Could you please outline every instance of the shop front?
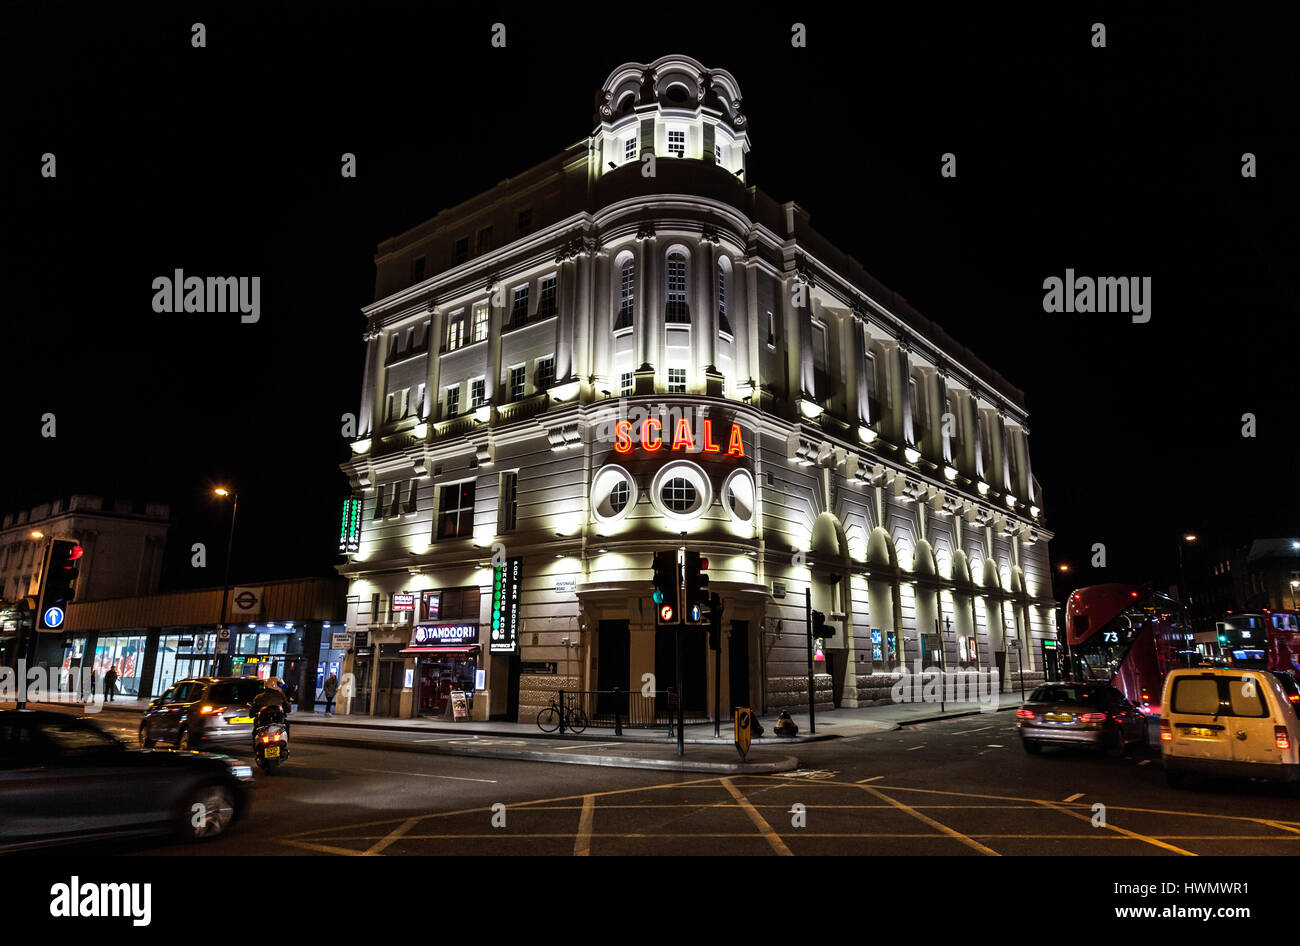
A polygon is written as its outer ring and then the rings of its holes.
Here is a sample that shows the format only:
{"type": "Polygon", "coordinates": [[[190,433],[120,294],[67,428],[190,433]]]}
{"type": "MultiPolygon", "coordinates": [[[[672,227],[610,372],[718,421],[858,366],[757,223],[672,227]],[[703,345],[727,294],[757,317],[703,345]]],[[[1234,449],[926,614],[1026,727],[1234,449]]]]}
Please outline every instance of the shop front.
{"type": "Polygon", "coordinates": [[[414,716],[454,718],[453,694],[465,693],[466,708],[472,710],[473,695],[477,687],[480,663],[479,626],[475,623],[417,624],[413,629],[409,646],[401,650],[401,656],[415,659],[414,716]]]}

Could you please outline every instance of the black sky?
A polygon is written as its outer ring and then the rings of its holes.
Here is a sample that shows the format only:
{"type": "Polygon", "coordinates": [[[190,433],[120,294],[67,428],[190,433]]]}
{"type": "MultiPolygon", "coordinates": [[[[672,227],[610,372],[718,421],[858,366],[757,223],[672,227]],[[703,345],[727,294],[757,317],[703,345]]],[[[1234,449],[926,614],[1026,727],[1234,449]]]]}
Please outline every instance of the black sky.
{"type": "Polygon", "coordinates": [[[206,493],[217,480],[240,484],[234,580],[330,573],[344,483],[340,414],[358,409],[362,363],[360,307],[372,300],[376,244],[548,157],[590,132],[595,91],[615,65],[681,51],[737,76],[751,125],[750,183],[809,210],[815,227],[1027,393],[1033,469],[1044,488],[1055,559],[1075,562],[1082,581],[1169,578],[1184,530],[1222,541],[1300,533],[1289,491],[1297,462],[1295,372],[1297,150],[1289,26],[1266,7],[1161,7],[1137,19],[1118,5],[1094,4],[1027,16],[966,5],[887,15],[803,6],[781,16],[733,5],[623,20],[548,5],[450,12],[445,5],[167,5],[93,8],[44,3],[8,6],[2,15],[4,355],[7,431],[0,509],[15,510],[73,490],[170,501],[176,513],[166,580],[172,586],[219,583],[219,573],[189,568],[190,543],[207,541],[219,566],[226,522],[206,493]],[[263,318],[254,326],[227,315],[153,314],[151,280],[178,268],[197,274],[261,275],[263,318]],[[1152,322],[1134,326],[1127,315],[1044,314],[1042,280],[1069,267],[1084,275],[1151,275],[1152,322]],[[1107,544],[1106,572],[1083,568],[1094,541],[1107,544]],[[340,178],[339,154],[357,153],[359,178],[340,178]],[[939,177],[940,154],[957,154],[957,179],[939,177]],[[809,48],[790,47],[794,19],[807,24],[809,48]],[[507,48],[489,48],[492,22],[507,24],[507,48]],[[41,154],[57,154],[58,178],[39,177],[41,154]],[[1240,176],[1244,151],[1258,155],[1259,178],[1240,176]],[[191,23],[207,25],[207,49],[190,47],[191,23]],[[1089,45],[1095,21],[1107,24],[1107,49],[1089,45]],[[57,438],[40,437],[45,412],[57,415],[57,438]],[[1240,436],[1245,412],[1257,415],[1258,437],[1240,436]]]}

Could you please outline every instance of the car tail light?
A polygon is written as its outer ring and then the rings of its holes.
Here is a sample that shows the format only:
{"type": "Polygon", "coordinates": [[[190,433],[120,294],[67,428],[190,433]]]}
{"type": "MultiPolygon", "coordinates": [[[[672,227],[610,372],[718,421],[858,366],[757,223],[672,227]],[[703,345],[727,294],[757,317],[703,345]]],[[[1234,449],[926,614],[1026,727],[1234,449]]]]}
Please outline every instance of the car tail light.
{"type": "Polygon", "coordinates": [[[1080,720],[1084,722],[1100,722],[1106,720],[1106,714],[1102,712],[1089,712],[1081,715],[1080,720]]]}
{"type": "Polygon", "coordinates": [[[1172,734],[1170,722],[1167,720],[1161,720],[1160,729],[1160,735],[1161,741],[1172,741],[1172,734]]]}
{"type": "Polygon", "coordinates": [[[1031,720],[1035,718],[1036,714],[1031,710],[1022,708],[1016,711],[1016,717],[1020,719],[1026,719],[1031,720]]]}
{"type": "Polygon", "coordinates": [[[1292,703],[1300,702],[1300,694],[1291,694],[1288,698],[1292,703]]]}
{"type": "Polygon", "coordinates": [[[1278,749],[1289,749],[1290,745],[1289,734],[1286,726],[1275,726],[1275,744],[1278,749]]]}
{"type": "Polygon", "coordinates": [[[204,705],[199,710],[200,715],[212,715],[220,713],[225,707],[218,707],[210,705],[204,705]]]}

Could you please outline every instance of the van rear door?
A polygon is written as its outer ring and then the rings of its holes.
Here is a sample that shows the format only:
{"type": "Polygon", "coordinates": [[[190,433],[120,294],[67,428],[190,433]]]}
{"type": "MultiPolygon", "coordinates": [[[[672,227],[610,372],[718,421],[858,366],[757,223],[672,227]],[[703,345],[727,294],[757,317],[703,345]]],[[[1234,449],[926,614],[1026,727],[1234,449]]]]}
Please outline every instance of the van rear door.
{"type": "Polygon", "coordinates": [[[1172,741],[1163,744],[1166,755],[1195,759],[1225,761],[1233,759],[1232,737],[1228,730],[1230,719],[1224,715],[1219,678],[1214,673],[1196,674],[1175,671],[1171,676],[1169,697],[1162,708],[1162,713],[1170,722],[1172,741]]]}
{"type": "Polygon", "coordinates": [[[1279,695],[1280,687],[1264,673],[1252,671],[1242,671],[1239,678],[1225,678],[1227,689],[1226,697],[1233,715],[1226,719],[1232,737],[1233,757],[1236,762],[1262,764],[1278,764],[1288,761],[1289,752],[1276,748],[1275,726],[1287,724],[1287,717],[1282,713],[1290,707],[1279,695]]]}

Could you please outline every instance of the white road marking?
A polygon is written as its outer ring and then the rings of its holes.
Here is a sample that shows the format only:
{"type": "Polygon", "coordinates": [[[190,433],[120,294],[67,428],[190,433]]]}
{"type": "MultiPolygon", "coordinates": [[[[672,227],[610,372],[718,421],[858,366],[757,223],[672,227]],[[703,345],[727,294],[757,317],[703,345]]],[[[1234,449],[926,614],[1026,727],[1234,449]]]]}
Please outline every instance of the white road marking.
{"type": "Polygon", "coordinates": [[[987,744],[985,748],[1004,748],[1005,746],[998,744],[987,744]]]}
{"type": "Polygon", "coordinates": [[[906,751],[913,751],[917,749],[924,748],[926,744],[919,744],[921,745],[914,746],[907,749],[906,751]]]}
{"type": "Polygon", "coordinates": [[[445,779],[496,784],[498,780],[450,776],[430,773],[421,773],[393,770],[361,769],[359,771],[369,772],[383,774],[393,774],[409,776],[438,778],[445,779]]]}
{"type": "Polygon", "coordinates": [[[883,774],[859,780],[857,784],[862,784],[878,780],[884,778],[883,774]]]}
{"type": "Polygon", "coordinates": [[[986,726],[974,729],[958,731],[951,734],[956,735],[966,734],[985,731],[993,727],[986,726]]]}
{"type": "Polygon", "coordinates": [[[1084,793],[1076,793],[1062,800],[1066,803],[1072,802],[1082,797],[1083,797],[1084,793]]]}

